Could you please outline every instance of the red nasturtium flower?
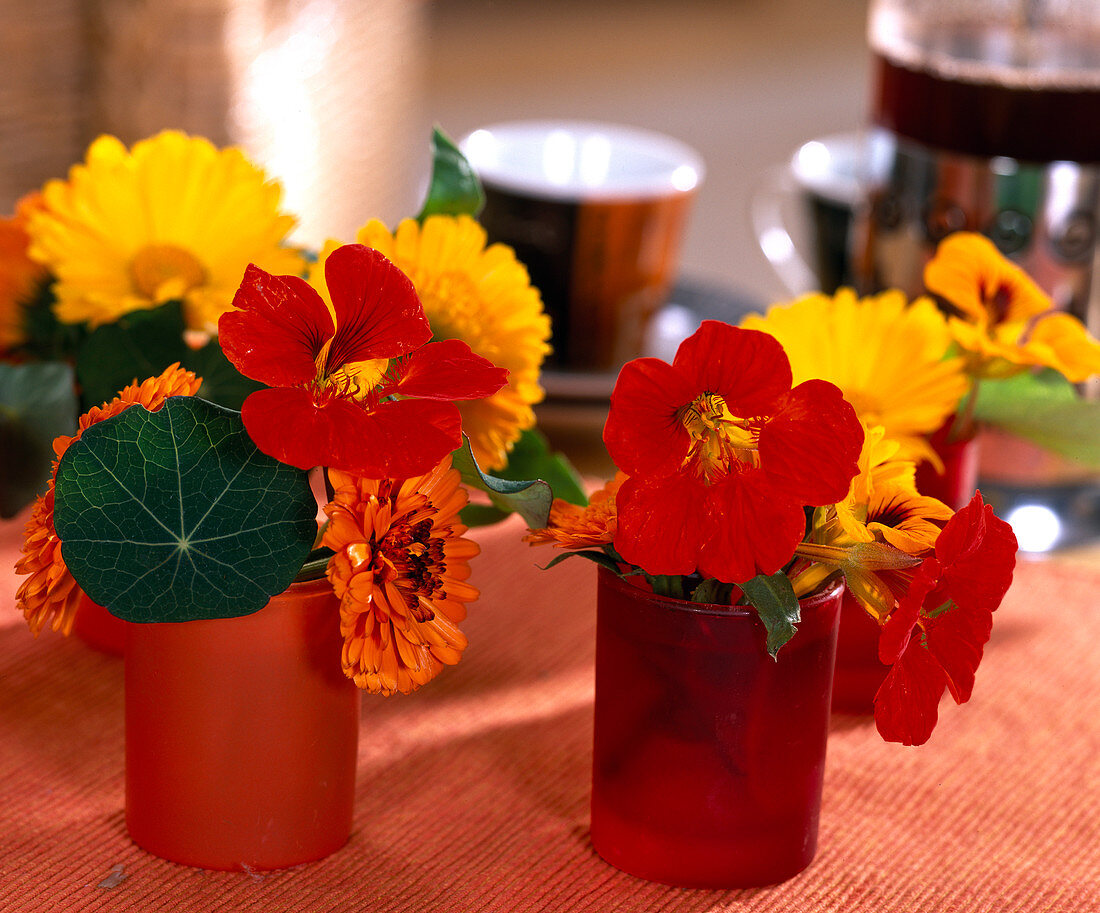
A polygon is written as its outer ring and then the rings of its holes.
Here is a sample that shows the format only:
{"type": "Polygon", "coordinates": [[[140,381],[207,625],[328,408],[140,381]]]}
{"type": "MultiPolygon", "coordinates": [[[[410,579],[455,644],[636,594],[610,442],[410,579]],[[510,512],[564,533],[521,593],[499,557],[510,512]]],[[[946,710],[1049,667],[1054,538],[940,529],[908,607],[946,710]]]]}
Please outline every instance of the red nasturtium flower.
{"type": "Polygon", "coordinates": [[[887,618],[880,636],[879,655],[882,662],[893,665],[875,698],[875,723],[884,739],[910,745],[924,744],[937,722],[939,700],[947,686],[957,704],[965,703],[971,696],[975,673],[991,631],[993,611],[998,607],[1011,583],[1017,545],[1011,526],[996,517],[979,493],[949,520],[937,539],[933,556],[926,557],[915,573],[896,610],[887,618]]]}
{"type": "Polygon", "coordinates": [[[793,388],[790,364],[779,342],[765,333],[731,327],[716,321],[704,321],[699,330],[681,344],[671,365],[655,358],[636,359],[623,367],[614,391],[603,437],[614,463],[630,477],[617,494],[618,528],[614,544],[621,557],[653,574],[687,574],[697,571],[726,582],[741,583],[758,574],[773,574],[789,561],[805,530],[804,507],[835,503],[846,496],[860,453],[864,433],[853,409],[834,384],[814,379],[793,388]]]}
{"type": "Polygon", "coordinates": [[[335,250],[325,263],[325,279],[332,307],[303,279],[272,275],[250,264],[233,302],[236,309],[220,317],[218,334],[226,356],[242,374],[270,386],[248,396],[241,417],[256,446],[265,453],[303,470],[322,465],[375,478],[412,476],[426,472],[461,444],[461,422],[454,400],[480,399],[492,395],[506,383],[507,373],[456,340],[428,343],[432,333],[411,281],[376,250],[355,243],[335,250]]]}

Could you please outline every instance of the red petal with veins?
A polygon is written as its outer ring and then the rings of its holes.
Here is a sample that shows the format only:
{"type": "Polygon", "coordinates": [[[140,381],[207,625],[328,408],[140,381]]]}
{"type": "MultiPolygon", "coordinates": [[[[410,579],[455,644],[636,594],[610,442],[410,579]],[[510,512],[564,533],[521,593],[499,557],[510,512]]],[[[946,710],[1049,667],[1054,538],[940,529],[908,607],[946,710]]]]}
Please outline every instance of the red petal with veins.
{"type": "Polygon", "coordinates": [[[222,315],[219,321],[219,342],[227,358],[243,375],[271,386],[294,386],[312,381],[317,371],[315,359],[334,331],[331,315],[323,300],[303,279],[290,276],[276,276],[249,264],[233,300],[234,310],[222,315]]]}
{"type": "Polygon", "coordinates": [[[874,712],[876,726],[883,739],[907,745],[920,745],[927,741],[935,727],[938,717],[938,705],[947,680],[946,674],[929,652],[914,639],[897,662],[891,668],[875,697],[874,712]]]}
{"type": "Polygon", "coordinates": [[[395,358],[413,351],[431,338],[431,329],[413,285],[406,275],[378,251],[360,244],[349,244],[336,249],[325,262],[325,278],[336,316],[336,332],[328,358],[330,371],[344,364],[379,358],[395,358]]]}
{"type": "Polygon", "coordinates": [[[653,481],[630,479],[623,483],[616,496],[617,512],[617,531],[614,542],[615,548],[626,561],[642,568],[650,574],[690,574],[696,570],[700,534],[704,527],[702,488],[682,476],[653,481]]]}
{"type": "Polygon", "coordinates": [[[252,393],[242,407],[242,419],[251,438],[262,452],[303,470],[322,465],[374,478],[404,477],[425,472],[461,444],[461,424],[457,407],[451,403],[411,400],[383,403],[371,411],[351,400],[332,399],[319,406],[304,388],[271,388],[252,393]]]}
{"type": "Polygon", "coordinates": [[[909,644],[913,630],[917,623],[926,596],[936,585],[941,567],[935,558],[927,558],[918,568],[910,583],[908,590],[900,600],[897,607],[886,620],[880,632],[878,649],[880,661],[885,664],[892,664],[900,658],[909,644]]]}
{"type": "Polygon", "coordinates": [[[994,515],[992,507],[984,503],[979,492],[949,520],[936,540],[935,555],[944,567],[941,588],[960,606],[991,611],[998,607],[1011,583],[1018,544],[1010,525],[994,515]]]}
{"type": "Polygon", "coordinates": [[[791,389],[792,377],[789,361],[780,343],[771,336],[758,331],[736,328],[714,320],[702,321],[699,330],[681,344],[672,363],[690,382],[698,394],[704,391],[721,395],[732,415],[744,418],[773,414],[777,399],[791,389]]]}
{"type": "Polygon", "coordinates": [[[679,410],[690,403],[703,391],[692,386],[679,370],[658,359],[642,358],[627,363],[621,370],[611,396],[611,405],[603,436],[609,455],[618,468],[631,476],[658,478],[671,476],[679,471],[690,446],[690,437],[678,415],[679,410]]]}
{"type": "Polygon", "coordinates": [[[507,383],[509,371],[474,353],[466,343],[453,339],[430,343],[420,348],[401,360],[398,367],[400,374],[398,382],[383,389],[380,395],[400,394],[405,396],[452,401],[479,399],[491,396],[507,383]]]}
{"type": "Polygon", "coordinates": [[[800,505],[786,497],[784,493],[767,487],[760,471],[750,470],[729,476],[723,483],[705,489],[705,521],[694,530],[699,546],[699,571],[725,582],[741,583],[759,574],[770,575],[781,569],[790,559],[805,530],[805,513],[800,505]]]}
{"type": "Polygon", "coordinates": [[[858,461],[864,438],[863,428],[852,406],[845,400],[839,388],[823,380],[811,380],[801,384],[782,397],[771,418],[761,431],[759,441],[761,468],[767,473],[772,486],[802,504],[817,506],[836,503],[847,495],[851,480],[858,473],[858,461]]]}
{"type": "Polygon", "coordinates": [[[973,689],[976,671],[982,659],[984,644],[989,640],[992,626],[992,614],[990,610],[964,608],[953,604],[949,609],[924,622],[925,636],[928,649],[945,671],[949,688],[956,703],[961,704],[969,700],[973,689]]]}

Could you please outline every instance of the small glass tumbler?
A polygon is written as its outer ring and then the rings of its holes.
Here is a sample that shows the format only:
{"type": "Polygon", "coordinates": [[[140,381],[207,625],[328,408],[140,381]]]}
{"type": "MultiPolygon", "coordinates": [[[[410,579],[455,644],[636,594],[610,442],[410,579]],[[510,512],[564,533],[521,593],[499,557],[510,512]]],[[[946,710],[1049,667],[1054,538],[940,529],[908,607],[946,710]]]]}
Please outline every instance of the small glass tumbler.
{"type": "Polygon", "coordinates": [[[842,585],[803,599],[797,633],[772,659],[765,650],[765,629],[752,608],[699,604],[659,596],[602,568],[599,573],[591,835],[595,849],[606,861],[627,872],[651,880],[689,887],[730,888],[774,884],[794,876],[812,861],[816,848],[842,585]]]}

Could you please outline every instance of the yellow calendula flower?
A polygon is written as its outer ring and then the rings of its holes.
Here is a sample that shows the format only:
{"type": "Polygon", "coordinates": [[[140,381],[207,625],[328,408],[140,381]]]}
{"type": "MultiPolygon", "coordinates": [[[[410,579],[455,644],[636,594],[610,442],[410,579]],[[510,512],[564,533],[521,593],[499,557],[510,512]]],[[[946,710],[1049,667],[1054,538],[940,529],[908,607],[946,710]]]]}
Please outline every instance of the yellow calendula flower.
{"type": "MultiPolygon", "coordinates": [[[[508,384],[489,398],[458,403],[464,432],[469,437],[473,454],[483,468],[491,470],[506,466],[509,451],[524,430],[534,426],[533,404],[542,401],[544,393],[538,381],[541,364],[549,352],[550,324],[537,289],[532,286],[526,269],[516,258],[513,249],[501,244],[486,245],[486,231],[471,217],[431,216],[421,224],[412,219],[401,222],[394,233],[374,219],[358,231],[356,240],[381,252],[410,277],[421,300],[436,340],[459,339],[490,362],[509,371],[508,384]]],[[[318,276],[322,263],[316,264],[310,276],[318,276]]]]}
{"type": "Polygon", "coordinates": [[[116,137],[102,136],[90,145],[84,163],[73,166],[67,181],[50,181],[43,190],[45,208],[31,215],[28,225],[30,255],[56,275],[56,315],[62,322],[100,326],[133,311],[152,308],[172,300],[183,300],[187,325],[192,329],[216,333],[217,318],[228,308],[249,262],[275,274],[299,274],[304,266],[299,252],[282,245],[296,220],[280,210],[281,187],[235,148],[219,149],[205,139],[166,130],[127,149],[116,137]]]}
{"type": "Polygon", "coordinates": [[[858,473],[852,481],[847,498],[836,504],[816,509],[809,541],[799,545],[795,553],[816,563],[801,572],[794,581],[797,594],[809,593],[837,568],[842,569],[850,590],[877,618],[887,615],[893,604],[888,575],[902,575],[933,549],[944,523],[954,515],[952,509],[936,499],[919,494],[914,484],[915,464],[910,460],[897,459],[898,444],[886,438],[883,426],[867,428],[858,473]]]}
{"type": "Polygon", "coordinates": [[[988,239],[977,233],[961,232],[948,236],[938,247],[935,255],[924,269],[925,286],[955,310],[948,323],[959,346],[969,355],[969,369],[976,377],[1007,377],[1037,365],[1054,368],[1072,382],[1081,382],[1100,372],[1100,342],[1090,336],[1082,323],[1069,314],[1054,310],[1050,299],[1023,270],[1005,258],[988,239]]]}
{"type": "Polygon", "coordinates": [[[836,383],[866,426],[884,425],[886,436],[900,444],[900,458],[937,460],[925,436],[937,430],[956,409],[970,385],[962,358],[945,356],[953,341],[945,318],[930,299],[920,298],[910,304],[901,292],[891,291],[861,299],[850,289],[840,289],[834,297],[811,293],[791,303],[771,307],[764,316],[750,315],[741,322],[741,326],[769,333],[782,344],[790,360],[795,385],[813,377],[836,383]]]}

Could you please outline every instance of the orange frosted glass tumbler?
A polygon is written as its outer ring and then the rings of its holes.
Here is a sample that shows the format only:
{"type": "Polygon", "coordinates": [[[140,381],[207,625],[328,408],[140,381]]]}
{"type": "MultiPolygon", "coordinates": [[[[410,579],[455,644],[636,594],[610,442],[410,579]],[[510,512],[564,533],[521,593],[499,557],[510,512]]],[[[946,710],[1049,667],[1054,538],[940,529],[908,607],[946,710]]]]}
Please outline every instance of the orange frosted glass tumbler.
{"type": "Polygon", "coordinates": [[[342,847],[351,833],[361,692],[341,673],[338,605],[327,579],[294,584],[257,613],[240,618],[169,624],[129,624],[125,655],[126,726],[126,822],[132,840],[147,851],[178,863],[219,870],[277,869],[319,859],[342,847]]]}

